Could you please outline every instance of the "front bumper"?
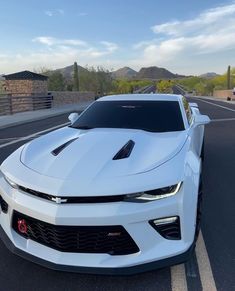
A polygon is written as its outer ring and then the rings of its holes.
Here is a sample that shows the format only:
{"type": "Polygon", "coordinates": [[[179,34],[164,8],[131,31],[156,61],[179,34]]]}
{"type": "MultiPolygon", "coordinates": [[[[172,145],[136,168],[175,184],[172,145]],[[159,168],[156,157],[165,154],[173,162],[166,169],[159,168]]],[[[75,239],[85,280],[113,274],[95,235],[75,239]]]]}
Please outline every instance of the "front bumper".
{"type": "Polygon", "coordinates": [[[1,212],[0,217],[1,226],[0,235],[2,239],[10,250],[19,255],[34,262],[47,267],[58,270],[105,274],[131,274],[151,270],[149,269],[159,268],[174,264],[181,263],[186,260],[192,251],[194,244],[195,219],[197,194],[192,191],[186,195],[187,189],[187,182],[175,196],[153,202],[143,204],[122,202],[93,204],[76,204],[60,205],[37,198],[12,188],[0,176],[0,194],[8,204],[8,213],[1,212]],[[29,239],[26,239],[15,232],[12,227],[12,216],[14,210],[39,220],[56,225],[92,226],[113,225],[122,225],[130,235],[138,246],[140,251],[133,254],[112,256],[108,254],[67,253],[56,250],[29,239]],[[181,240],[169,240],[162,237],[149,223],[150,220],[165,217],[176,216],[180,216],[181,226],[181,240]]]}
{"type": "Polygon", "coordinates": [[[191,245],[189,249],[185,252],[179,255],[172,257],[140,265],[129,267],[104,268],[102,267],[86,267],[72,266],[53,263],[30,254],[18,248],[13,244],[4,231],[0,225],[0,238],[4,243],[7,248],[13,253],[19,256],[32,262],[47,268],[58,271],[73,272],[93,274],[108,275],[131,275],[145,272],[156,269],[163,268],[169,266],[183,263],[189,259],[194,250],[194,244],[191,245]]]}

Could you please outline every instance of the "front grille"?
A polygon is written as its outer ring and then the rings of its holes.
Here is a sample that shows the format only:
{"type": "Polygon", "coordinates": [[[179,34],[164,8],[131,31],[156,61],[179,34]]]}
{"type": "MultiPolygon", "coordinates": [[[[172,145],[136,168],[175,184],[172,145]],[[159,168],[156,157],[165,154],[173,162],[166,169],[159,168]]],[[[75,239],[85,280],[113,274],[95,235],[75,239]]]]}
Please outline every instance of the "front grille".
{"type": "Polygon", "coordinates": [[[117,202],[124,201],[126,195],[122,195],[104,196],[94,196],[88,197],[90,196],[78,197],[69,197],[55,196],[27,188],[22,186],[18,186],[20,190],[31,195],[44,199],[54,202],[59,203],[100,203],[117,202]]]}
{"type": "Polygon", "coordinates": [[[54,225],[35,219],[14,211],[12,224],[13,228],[19,235],[32,240],[49,247],[63,252],[82,253],[106,253],[112,255],[125,255],[135,253],[139,251],[138,247],[127,231],[123,227],[118,225],[114,226],[76,226],[54,225]],[[20,230],[19,224],[23,221],[26,226],[26,230],[23,234],[20,230]]]}

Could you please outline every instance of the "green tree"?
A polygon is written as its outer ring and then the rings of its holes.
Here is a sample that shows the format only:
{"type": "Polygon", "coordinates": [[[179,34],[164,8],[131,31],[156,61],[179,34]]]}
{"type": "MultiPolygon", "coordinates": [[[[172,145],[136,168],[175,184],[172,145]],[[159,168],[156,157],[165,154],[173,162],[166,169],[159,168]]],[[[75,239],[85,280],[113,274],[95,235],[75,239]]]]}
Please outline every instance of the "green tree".
{"type": "Polygon", "coordinates": [[[160,93],[172,93],[172,89],[173,83],[171,80],[160,80],[162,81],[158,81],[157,84],[157,92],[160,93]]]}
{"type": "Polygon", "coordinates": [[[116,80],[115,85],[115,91],[120,94],[124,94],[131,93],[132,87],[132,86],[131,82],[125,79],[121,79],[123,80],[116,80]]]}
{"type": "Polygon", "coordinates": [[[184,78],[180,80],[177,80],[177,83],[181,84],[184,87],[189,91],[193,91],[194,90],[196,85],[199,84],[204,81],[204,79],[200,77],[194,76],[190,77],[184,78]]]}
{"type": "Polygon", "coordinates": [[[46,67],[42,67],[38,69],[34,69],[34,72],[47,76],[48,76],[48,90],[51,91],[64,91],[66,88],[66,84],[65,79],[61,72],[57,70],[54,71],[46,67]]]}
{"type": "Polygon", "coordinates": [[[106,94],[112,90],[112,78],[111,73],[107,70],[106,70],[102,67],[97,67],[96,74],[97,81],[98,85],[98,89],[101,93],[102,95],[105,94],[106,94]]]}
{"type": "Polygon", "coordinates": [[[107,94],[113,90],[113,82],[112,77],[110,72],[101,67],[96,67],[98,68],[92,67],[86,67],[85,69],[80,71],[80,87],[81,91],[92,91],[99,95],[107,94]]]}
{"type": "Polygon", "coordinates": [[[53,71],[48,73],[48,90],[51,91],[64,91],[65,89],[65,80],[62,74],[58,71],[53,71]]]}
{"type": "Polygon", "coordinates": [[[33,69],[35,70],[32,70],[36,73],[48,76],[48,75],[52,70],[47,67],[43,66],[42,66],[38,68],[33,69]]]}
{"type": "Polygon", "coordinates": [[[74,71],[73,76],[73,91],[79,91],[79,82],[78,71],[78,67],[77,62],[74,62],[74,68],[73,66],[74,71]]]}
{"type": "Polygon", "coordinates": [[[66,91],[73,91],[73,86],[72,82],[66,81],[66,86],[65,84],[66,91]]]}

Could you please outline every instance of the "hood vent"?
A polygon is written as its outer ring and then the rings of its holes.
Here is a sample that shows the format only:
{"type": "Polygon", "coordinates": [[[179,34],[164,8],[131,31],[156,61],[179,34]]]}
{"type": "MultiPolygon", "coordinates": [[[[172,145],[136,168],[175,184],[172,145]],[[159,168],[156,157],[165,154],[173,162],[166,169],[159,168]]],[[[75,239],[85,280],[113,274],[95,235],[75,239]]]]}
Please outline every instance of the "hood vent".
{"type": "Polygon", "coordinates": [[[127,158],[129,157],[134,147],[135,143],[133,140],[129,140],[121,149],[113,158],[113,160],[117,160],[127,158]]]}
{"type": "Polygon", "coordinates": [[[74,138],[66,142],[55,149],[51,152],[54,156],[56,156],[62,151],[70,144],[74,141],[78,139],[78,137],[74,138]]]}

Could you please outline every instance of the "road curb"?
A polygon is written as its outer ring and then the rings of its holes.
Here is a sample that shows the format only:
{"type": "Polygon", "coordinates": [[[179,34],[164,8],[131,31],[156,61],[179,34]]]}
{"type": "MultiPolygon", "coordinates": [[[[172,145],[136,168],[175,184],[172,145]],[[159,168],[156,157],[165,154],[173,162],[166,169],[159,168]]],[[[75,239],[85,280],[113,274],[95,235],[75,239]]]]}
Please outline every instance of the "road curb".
{"type": "Polygon", "coordinates": [[[5,129],[7,128],[16,126],[40,120],[65,114],[69,112],[76,111],[82,111],[90,104],[83,104],[85,105],[76,106],[73,108],[69,108],[65,109],[62,111],[50,113],[44,115],[31,118],[30,118],[26,120],[21,120],[9,123],[4,125],[0,125],[0,131],[1,129],[5,129]]]}
{"type": "Polygon", "coordinates": [[[204,99],[214,101],[223,102],[229,104],[235,104],[235,100],[228,101],[228,100],[223,99],[215,98],[208,96],[185,96],[189,98],[193,98],[204,99]]]}
{"type": "Polygon", "coordinates": [[[57,116],[65,114],[67,112],[59,112],[61,113],[52,114],[43,116],[39,116],[34,118],[32,118],[22,121],[13,122],[9,124],[8,124],[1,126],[0,124],[0,131],[1,129],[5,129],[7,128],[16,126],[28,123],[35,121],[41,120],[42,119],[46,119],[48,118],[57,116]]]}

